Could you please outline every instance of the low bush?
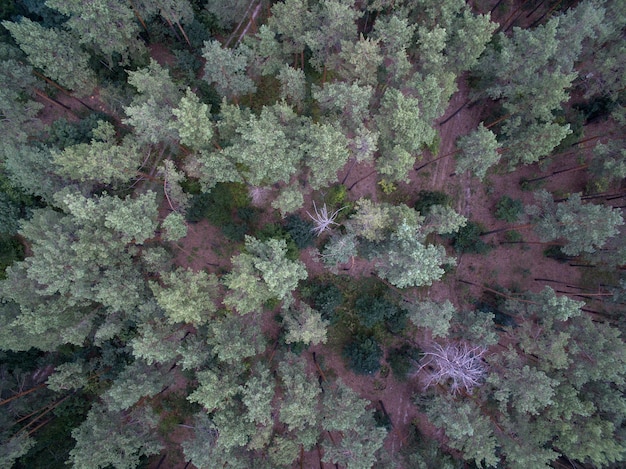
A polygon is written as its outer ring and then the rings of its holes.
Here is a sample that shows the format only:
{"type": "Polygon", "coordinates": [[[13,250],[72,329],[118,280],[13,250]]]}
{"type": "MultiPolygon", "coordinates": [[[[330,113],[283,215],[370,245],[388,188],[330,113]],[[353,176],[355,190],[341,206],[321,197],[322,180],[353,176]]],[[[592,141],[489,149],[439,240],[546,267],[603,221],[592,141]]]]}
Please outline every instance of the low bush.
{"type": "Polygon", "coordinates": [[[350,369],[356,373],[361,374],[373,374],[379,370],[381,365],[380,360],[383,354],[382,350],[378,343],[371,337],[360,335],[356,335],[353,340],[344,346],[343,351],[343,356],[346,360],[350,369]]]}
{"type": "Polygon", "coordinates": [[[511,223],[517,221],[524,212],[524,207],[522,202],[517,199],[513,199],[508,196],[504,195],[498,201],[495,208],[495,217],[499,220],[505,221],[511,223]]]}
{"type": "Polygon", "coordinates": [[[309,296],[313,303],[314,308],[321,313],[323,318],[332,322],[336,317],[336,310],[343,302],[344,298],[340,289],[332,283],[328,282],[316,283],[309,286],[309,296]]]}
{"type": "Polygon", "coordinates": [[[420,358],[420,350],[407,344],[405,344],[400,347],[389,350],[387,360],[395,378],[400,381],[404,381],[414,366],[420,358]]]}
{"type": "Polygon", "coordinates": [[[356,312],[360,322],[364,327],[371,328],[384,321],[398,315],[400,311],[398,307],[384,298],[375,296],[371,296],[362,296],[356,300],[355,305],[356,312]]]}
{"type": "Polygon", "coordinates": [[[450,206],[452,202],[451,197],[447,194],[442,192],[436,191],[427,191],[423,190],[418,193],[418,198],[415,204],[414,208],[422,214],[425,215],[429,213],[430,209],[433,205],[439,205],[450,206]]]}
{"type": "Polygon", "coordinates": [[[315,237],[314,233],[312,230],[314,225],[311,221],[303,219],[302,217],[293,214],[286,217],[284,227],[295,243],[298,249],[303,249],[313,244],[315,237]]]}
{"type": "Polygon", "coordinates": [[[480,238],[480,234],[484,231],[483,225],[468,220],[467,224],[452,235],[452,243],[455,250],[460,253],[486,254],[492,248],[480,238]]]}

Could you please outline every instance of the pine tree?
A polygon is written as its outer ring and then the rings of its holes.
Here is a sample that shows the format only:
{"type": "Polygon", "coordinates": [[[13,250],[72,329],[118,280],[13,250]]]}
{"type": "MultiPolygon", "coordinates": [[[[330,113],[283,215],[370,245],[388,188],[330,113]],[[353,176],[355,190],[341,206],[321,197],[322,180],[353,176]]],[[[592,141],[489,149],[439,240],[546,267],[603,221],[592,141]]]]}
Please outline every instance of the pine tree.
{"type": "Polygon", "coordinates": [[[575,256],[584,252],[591,253],[605,245],[608,238],[615,236],[618,232],[618,227],[625,223],[619,210],[608,206],[592,204],[582,204],[581,194],[572,194],[566,202],[555,203],[549,193],[545,191],[539,191],[535,195],[538,205],[527,206],[527,211],[536,222],[535,229],[544,241],[549,241],[563,238],[567,242],[561,248],[565,254],[575,256]]]}
{"type": "Polygon", "coordinates": [[[69,464],[87,469],[98,469],[112,466],[118,469],[132,469],[138,466],[142,457],[157,454],[161,451],[163,447],[156,437],[155,431],[157,420],[153,412],[148,408],[144,407],[125,413],[110,410],[99,404],[95,404],[90,410],[86,420],[78,427],[72,431],[72,436],[76,441],[76,445],[70,453],[69,464]]]}
{"type": "Polygon", "coordinates": [[[263,242],[246,235],[246,251],[233,258],[233,271],[224,277],[224,283],[229,289],[224,302],[227,306],[235,308],[239,313],[244,314],[254,311],[259,311],[265,302],[273,298],[284,300],[290,292],[295,289],[299,280],[304,280],[307,276],[306,269],[300,261],[291,261],[286,258],[287,247],[284,240],[273,239],[263,242]]]}
{"type": "Polygon", "coordinates": [[[46,28],[26,18],[22,18],[18,23],[3,21],[3,25],[10,33],[27,56],[30,63],[36,68],[40,69],[47,76],[61,85],[84,95],[89,94],[95,85],[95,75],[88,65],[89,57],[75,42],[74,38],[67,32],[59,30],[46,28]]]}
{"type": "Polygon", "coordinates": [[[127,63],[130,57],[137,57],[144,53],[144,48],[138,38],[139,27],[132,9],[124,2],[117,0],[47,0],[46,5],[69,17],[65,25],[73,32],[79,43],[90,46],[107,60],[110,66],[117,62],[127,63]]]}

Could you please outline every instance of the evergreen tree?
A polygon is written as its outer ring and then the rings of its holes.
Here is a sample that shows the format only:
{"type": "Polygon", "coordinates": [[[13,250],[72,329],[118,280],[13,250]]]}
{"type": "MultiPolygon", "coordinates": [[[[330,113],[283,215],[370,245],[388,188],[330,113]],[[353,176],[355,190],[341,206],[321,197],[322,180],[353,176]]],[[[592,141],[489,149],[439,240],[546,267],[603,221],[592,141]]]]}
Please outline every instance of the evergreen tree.
{"type": "Polygon", "coordinates": [[[295,289],[299,280],[304,280],[307,276],[306,269],[300,261],[292,261],[286,258],[287,247],[284,240],[273,239],[263,242],[246,235],[246,251],[233,258],[233,271],[224,277],[224,283],[230,289],[224,300],[225,305],[235,308],[241,314],[260,310],[264,303],[273,298],[280,300],[286,299],[287,295],[295,289]]]}
{"type": "Polygon", "coordinates": [[[539,205],[528,206],[527,211],[536,222],[535,229],[543,240],[548,241],[564,238],[567,243],[561,248],[565,254],[575,256],[585,252],[591,253],[605,244],[608,238],[615,236],[618,232],[618,227],[624,224],[623,218],[619,210],[608,206],[592,204],[583,204],[580,194],[572,194],[566,202],[555,203],[549,193],[541,190],[534,195],[539,205]]]}
{"type": "Polygon", "coordinates": [[[132,10],[129,5],[118,0],[91,0],[86,2],[81,0],[46,0],[46,5],[69,17],[65,25],[73,32],[79,43],[90,46],[107,60],[110,66],[119,61],[126,63],[130,57],[138,57],[143,53],[144,49],[138,38],[139,25],[132,10]]]}
{"type": "Polygon", "coordinates": [[[88,469],[97,469],[112,466],[118,469],[132,469],[138,466],[142,457],[157,454],[163,449],[162,445],[156,437],[155,427],[158,421],[152,411],[145,407],[133,410],[128,413],[108,410],[105,406],[96,403],[90,410],[86,420],[77,428],[72,431],[72,436],[76,441],[76,445],[70,453],[70,458],[68,462],[77,467],[82,467],[88,469]]]}
{"type": "Polygon", "coordinates": [[[22,18],[18,23],[3,21],[3,25],[11,34],[20,47],[24,51],[33,67],[40,69],[47,76],[61,85],[84,95],[89,94],[95,85],[95,75],[88,65],[89,57],[75,42],[74,38],[69,33],[59,30],[46,28],[26,18],[22,18]]]}

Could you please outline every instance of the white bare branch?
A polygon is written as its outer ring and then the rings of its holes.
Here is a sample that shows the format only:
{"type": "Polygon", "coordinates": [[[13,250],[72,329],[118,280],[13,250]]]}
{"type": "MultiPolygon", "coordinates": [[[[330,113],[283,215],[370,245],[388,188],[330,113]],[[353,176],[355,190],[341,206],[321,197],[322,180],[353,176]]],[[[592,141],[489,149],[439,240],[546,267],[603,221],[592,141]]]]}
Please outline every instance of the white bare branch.
{"type": "Polygon", "coordinates": [[[486,365],[482,358],[488,349],[481,346],[473,347],[465,342],[456,342],[443,345],[435,343],[431,346],[431,351],[425,352],[418,372],[425,370],[425,387],[427,388],[435,384],[449,385],[451,392],[455,394],[463,390],[470,394],[472,389],[482,383],[486,373],[486,365]]]}
{"type": "Polygon", "coordinates": [[[313,215],[307,211],[307,215],[313,220],[314,224],[312,230],[318,237],[325,231],[329,229],[331,225],[339,225],[333,220],[335,220],[340,211],[347,207],[345,206],[333,212],[329,216],[327,207],[325,203],[322,208],[318,210],[316,205],[313,200],[315,215],[313,215]]]}

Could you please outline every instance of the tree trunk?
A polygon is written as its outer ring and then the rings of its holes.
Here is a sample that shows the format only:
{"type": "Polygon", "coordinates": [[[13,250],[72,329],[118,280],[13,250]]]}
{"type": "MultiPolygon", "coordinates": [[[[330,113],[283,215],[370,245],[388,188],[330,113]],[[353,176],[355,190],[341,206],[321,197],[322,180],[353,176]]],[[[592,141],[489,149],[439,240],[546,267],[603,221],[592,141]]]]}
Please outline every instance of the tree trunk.
{"type": "Polygon", "coordinates": [[[350,191],[352,190],[354,186],[355,186],[360,182],[377,173],[377,172],[378,171],[374,170],[373,171],[364,176],[356,181],[350,186],[349,186],[347,190],[350,191]]]}
{"type": "Polygon", "coordinates": [[[446,123],[465,108],[471,101],[472,100],[468,98],[465,102],[448,117],[439,123],[440,127],[446,123]]]}

